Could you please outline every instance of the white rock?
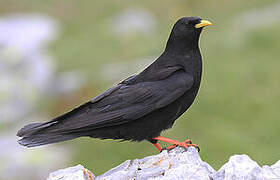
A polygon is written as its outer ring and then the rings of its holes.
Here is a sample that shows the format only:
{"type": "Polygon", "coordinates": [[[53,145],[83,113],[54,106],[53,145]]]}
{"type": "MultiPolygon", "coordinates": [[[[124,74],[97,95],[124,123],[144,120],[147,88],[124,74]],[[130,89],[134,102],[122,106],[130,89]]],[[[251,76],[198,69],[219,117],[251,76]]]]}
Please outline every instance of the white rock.
{"type": "MultiPolygon", "coordinates": [[[[210,165],[203,161],[201,159],[195,148],[191,147],[186,150],[180,146],[170,151],[164,151],[157,155],[146,157],[142,159],[128,160],[118,166],[95,178],[95,180],[117,180],[121,179],[126,180],[178,180],[280,180],[280,161],[271,166],[265,166],[261,167],[246,155],[235,155],[230,157],[229,161],[225,164],[216,172],[210,165]]],[[[60,170],[54,173],[58,178],[56,179],[65,180],[74,177],[77,179],[83,179],[85,175],[76,172],[82,172],[83,166],[75,166],[75,171],[66,169],[67,171],[60,170]],[[65,178],[59,174],[64,174],[66,178],[65,178]],[[72,171],[74,175],[71,175],[72,171]]],[[[55,179],[47,179],[50,180],[57,180],[55,179]]]]}
{"type": "Polygon", "coordinates": [[[71,167],[64,169],[56,171],[50,174],[47,180],[92,180],[94,179],[94,175],[88,170],[86,169],[81,165],[76,165],[78,166],[71,167]]]}
{"type": "Polygon", "coordinates": [[[211,175],[211,177],[215,180],[246,180],[280,180],[280,161],[270,167],[266,165],[261,168],[260,166],[246,155],[237,155],[230,157],[229,161],[220,168],[216,174],[211,175]]]}
{"type": "Polygon", "coordinates": [[[247,155],[234,155],[236,156],[232,156],[229,160],[229,162],[222,166],[220,169],[213,177],[214,179],[233,180],[231,179],[246,180],[262,180],[263,178],[262,170],[260,166],[255,162],[250,159],[247,155]]]}
{"type": "Polygon", "coordinates": [[[115,168],[111,170],[96,178],[97,180],[101,180],[126,179],[170,179],[183,179],[196,180],[201,179],[206,180],[210,180],[209,174],[217,172],[213,168],[206,163],[201,160],[195,148],[190,147],[187,152],[184,148],[175,148],[169,152],[165,151],[159,154],[154,156],[150,156],[140,160],[136,159],[127,161],[115,168]]]}

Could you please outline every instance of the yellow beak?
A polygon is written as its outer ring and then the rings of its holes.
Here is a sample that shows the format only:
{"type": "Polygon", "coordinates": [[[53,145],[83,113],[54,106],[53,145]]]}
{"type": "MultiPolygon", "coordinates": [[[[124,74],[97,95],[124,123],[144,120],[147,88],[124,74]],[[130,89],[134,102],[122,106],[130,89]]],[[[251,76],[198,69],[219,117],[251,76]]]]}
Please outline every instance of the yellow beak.
{"type": "Polygon", "coordinates": [[[199,28],[211,25],[213,24],[209,21],[205,20],[201,20],[201,22],[195,25],[195,28],[199,28]]]}

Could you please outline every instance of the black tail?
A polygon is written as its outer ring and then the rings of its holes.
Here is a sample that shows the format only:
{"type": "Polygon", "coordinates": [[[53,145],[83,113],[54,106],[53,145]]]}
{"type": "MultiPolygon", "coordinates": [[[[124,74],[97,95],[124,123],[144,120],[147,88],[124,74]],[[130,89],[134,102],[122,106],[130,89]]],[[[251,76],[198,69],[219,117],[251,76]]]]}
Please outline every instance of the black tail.
{"type": "Polygon", "coordinates": [[[24,146],[31,147],[39,146],[48,144],[60,142],[73,139],[76,138],[87,135],[87,132],[78,130],[71,128],[67,129],[63,128],[64,126],[64,122],[69,121],[75,123],[75,118],[80,115],[84,113],[88,108],[88,106],[92,103],[88,102],[71,111],[60,116],[48,122],[42,123],[32,123],[28,125],[25,126],[17,132],[17,136],[22,137],[18,142],[19,142],[19,144],[24,146]]]}
{"type": "Polygon", "coordinates": [[[31,147],[39,146],[48,144],[60,142],[73,139],[81,136],[81,134],[79,133],[75,133],[49,132],[48,128],[56,124],[56,122],[49,122],[47,123],[33,123],[25,126],[17,132],[17,136],[22,137],[18,142],[19,144],[24,146],[31,147]]]}

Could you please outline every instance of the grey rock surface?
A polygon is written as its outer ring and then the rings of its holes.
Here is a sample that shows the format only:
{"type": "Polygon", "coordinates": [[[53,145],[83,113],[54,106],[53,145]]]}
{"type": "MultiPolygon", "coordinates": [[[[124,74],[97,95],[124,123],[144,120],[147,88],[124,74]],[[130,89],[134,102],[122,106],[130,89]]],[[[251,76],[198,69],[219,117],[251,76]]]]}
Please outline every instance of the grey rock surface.
{"type": "Polygon", "coordinates": [[[78,166],[71,167],[64,169],[58,170],[50,174],[47,180],[93,180],[95,177],[90,171],[86,169],[81,165],[76,165],[78,166]]]}
{"type": "MultiPolygon", "coordinates": [[[[225,164],[216,172],[207,162],[202,161],[196,149],[192,147],[188,148],[187,150],[181,147],[178,147],[168,152],[166,150],[157,155],[147,157],[140,159],[128,160],[116,167],[97,177],[95,177],[92,173],[91,178],[97,180],[117,180],[121,179],[126,180],[163,180],[212,180],[280,180],[280,160],[271,166],[264,165],[266,166],[261,167],[246,155],[235,155],[230,157],[229,161],[225,164]]],[[[48,180],[73,180],[71,179],[84,180],[89,179],[87,174],[83,166],[79,165],[74,167],[68,168],[51,173],[48,180]]],[[[90,173],[92,172],[86,171],[90,173]]]]}

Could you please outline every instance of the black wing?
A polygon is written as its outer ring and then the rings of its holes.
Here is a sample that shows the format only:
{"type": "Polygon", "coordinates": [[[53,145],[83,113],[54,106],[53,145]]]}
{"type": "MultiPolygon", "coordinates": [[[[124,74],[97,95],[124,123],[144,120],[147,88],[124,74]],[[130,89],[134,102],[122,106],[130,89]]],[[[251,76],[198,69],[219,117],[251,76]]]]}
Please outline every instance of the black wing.
{"type": "Polygon", "coordinates": [[[53,130],[56,131],[72,131],[87,127],[87,129],[93,129],[120,124],[137,119],[155,110],[166,106],[176,100],[192,87],[194,81],[192,76],[180,70],[174,72],[164,79],[148,82],[141,82],[134,84],[127,83],[123,84],[121,83],[106,91],[100,95],[94,98],[89,102],[68,113],[73,115],[66,114],[54,120],[58,120],[58,122],[53,130]],[[62,118],[62,121],[59,120],[62,118]]]}

